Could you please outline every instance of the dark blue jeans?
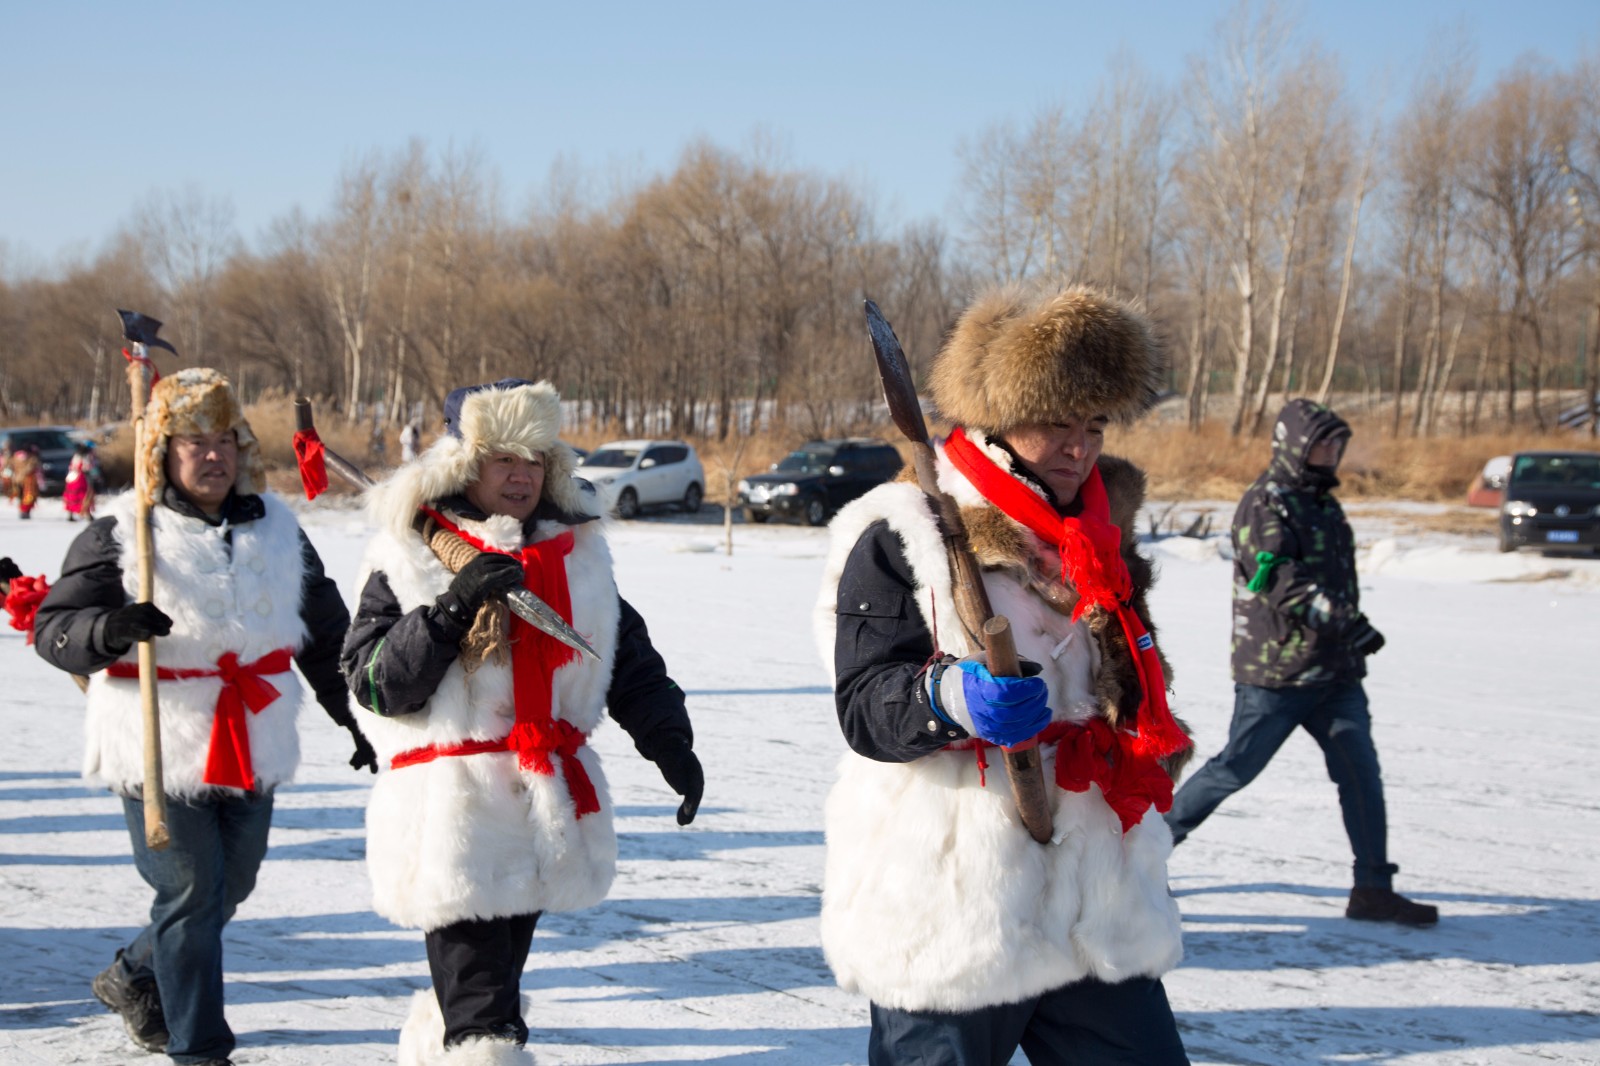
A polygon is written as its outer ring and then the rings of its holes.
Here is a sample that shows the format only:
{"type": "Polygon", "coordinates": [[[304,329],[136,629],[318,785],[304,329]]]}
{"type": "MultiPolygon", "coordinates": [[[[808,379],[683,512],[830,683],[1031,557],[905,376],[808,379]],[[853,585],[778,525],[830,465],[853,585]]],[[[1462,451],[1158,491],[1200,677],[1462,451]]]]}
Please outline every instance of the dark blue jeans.
{"type": "Polygon", "coordinates": [[[1361,682],[1351,682],[1281,688],[1236,685],[1236,702],[1226,747],[1181,786],[1165,819],[1178,843],[1203,821],[1230,795],[1252,782],[1296,727],[1304,728],[1323,750],[1328,775],[1336,785],[1346,830],[1354,856],[1354,884],[1359,887],[1390,888],[1395,867],[1388,863],[1386,849],[1386,813],[1381,773],[1372,737],[1368,701],[1361,682]]]}
{"type": "Polygon", "coordinates": [[[1160,979],[1136,978],[1113,984],[1087,978],[1022,1002],[957,1013],[906,1011],[871,1005],[870,1066],[1006,1066],[1020,1045],[1032,1066],[1186,1066],[1189,1062],[1160,979]]]}
{"type": "Polygon", "coordinates": [[[127,978],[155,977],[170,1038],[168,1053],[176,1063],[187,1064],[228,1057],[236,1042],[224,1016],[222,929],[255,886],[257,873],[266,852],[273,805],[271,793],[183,801],[168,797],[168,823],[172,843],[162,851],[151,851],[145,844],[142,801],[124,798],[125,812],[138,872],[155,891],[150,923],[117,958],[127,978]]]}

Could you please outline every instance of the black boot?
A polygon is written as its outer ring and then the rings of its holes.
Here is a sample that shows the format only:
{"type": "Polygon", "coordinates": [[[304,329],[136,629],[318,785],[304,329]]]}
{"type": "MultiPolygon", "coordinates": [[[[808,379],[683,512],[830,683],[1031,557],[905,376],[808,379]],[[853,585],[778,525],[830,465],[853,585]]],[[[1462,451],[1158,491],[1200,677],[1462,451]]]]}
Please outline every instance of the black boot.
{"type": "Polygon", "coordinates": [[[130,980],[126,977],[120,958],[93,979],[91,987],[94,994],[105,1006],[121,1016],[129,1036],[138,1047],[151,1052],[165,1052],[170,1039],[154,978],[130,980]]]}
{"type": "Polygon", "coordinates": [[[1424,927],[1436,925],[1439,917],[1437,907],[1415,902],[1387,888],[1357,887],[1352,889],[1346,912],[1347,918],[1366,921],[1391,922],[1403,925],[1424,927]]]}

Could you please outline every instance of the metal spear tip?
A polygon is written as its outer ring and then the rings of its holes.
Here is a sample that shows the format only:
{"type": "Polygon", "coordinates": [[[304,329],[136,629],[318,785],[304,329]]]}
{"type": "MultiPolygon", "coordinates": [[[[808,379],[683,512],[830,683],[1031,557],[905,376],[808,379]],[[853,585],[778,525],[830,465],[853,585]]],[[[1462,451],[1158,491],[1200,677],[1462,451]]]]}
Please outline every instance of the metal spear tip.
{"type": "Polygon", "coordinates": [[[178,357],[178,351],[168,342],[156,336],[163,322],[138,312],[119,309],[117,311],[122,321],[125,339],[131,342],[165,349],[178,357]]]}

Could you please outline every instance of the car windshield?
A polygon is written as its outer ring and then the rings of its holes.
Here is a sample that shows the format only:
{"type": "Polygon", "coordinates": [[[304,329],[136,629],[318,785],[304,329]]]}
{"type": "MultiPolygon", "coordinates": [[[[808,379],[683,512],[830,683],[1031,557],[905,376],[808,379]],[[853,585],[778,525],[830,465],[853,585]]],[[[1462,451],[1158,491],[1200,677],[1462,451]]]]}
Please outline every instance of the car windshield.
{"type": "Polygon", "coordinates": [[[640,449],[607,448],[600,448],[583,459],[581,465],[585,467],[624,468],[631,467],[640,454],[640,449]]]}
{"type": "Polygon", "coordinates": [[[830,456],[815,452],[797,451],[791,453],[774,466],[773,471],[787,473],[819,473],[827,468],[830,456]]]}
{"type": "Polygon", "coordinates": [[[13,430],[8,433],[8,447],[13,450],[31,445],[37,446],[40,450],[65,450],[73,448],[73,442],[64,432],[57,430],[42,429],[40,430],[13,430]]]}
{"type": "Polygon", "coordinates": [[[1517,457],[1511,481],[1519,487],[1533,486],[1548,487],[1577,487],[1600,490],[1600,454],[1569,456],[1549,456],[1527,455],[1517,457]]]}

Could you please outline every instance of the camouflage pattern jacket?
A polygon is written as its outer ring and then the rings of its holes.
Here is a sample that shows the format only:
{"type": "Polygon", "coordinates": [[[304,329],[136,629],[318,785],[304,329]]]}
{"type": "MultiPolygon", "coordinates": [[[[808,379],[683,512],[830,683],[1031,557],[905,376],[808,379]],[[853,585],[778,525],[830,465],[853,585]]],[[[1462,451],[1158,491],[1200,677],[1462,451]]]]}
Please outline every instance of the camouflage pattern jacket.
{"type": "Polygon", "coordinates": [[[1306,459],[1311,446],[1319,440],[1351,433],[1347,424],[1328,407],[1298,399],[1287,405],[1274,428],[1272,457],[1268,468],[1245,493],[1238,506],[1231,531],[1234,554],[1232,670],[1236,683],[1275,688],[1358,680],[1366,675],[1364,658],[1351,647],[1349,637],[1362,624],[1352,530],[1332,491],[1339,483],[1333,469],[1308,466],[1306,459]]]}

